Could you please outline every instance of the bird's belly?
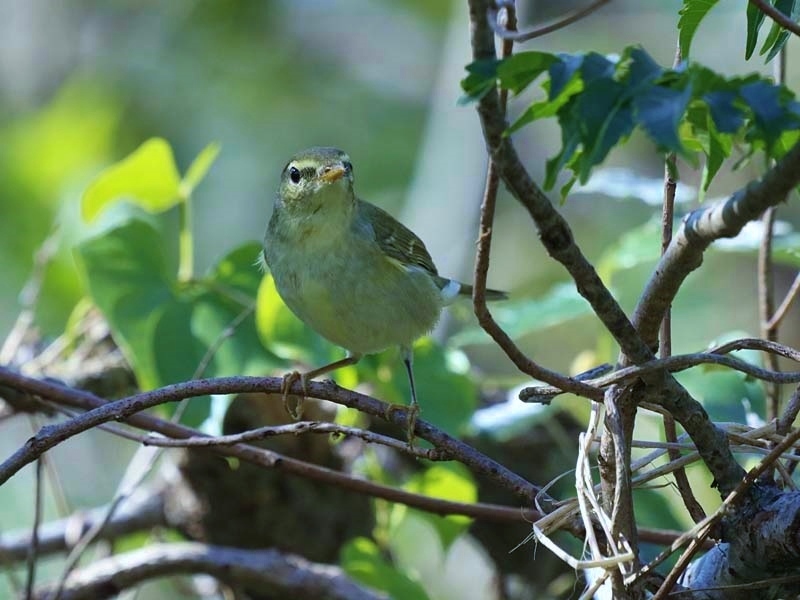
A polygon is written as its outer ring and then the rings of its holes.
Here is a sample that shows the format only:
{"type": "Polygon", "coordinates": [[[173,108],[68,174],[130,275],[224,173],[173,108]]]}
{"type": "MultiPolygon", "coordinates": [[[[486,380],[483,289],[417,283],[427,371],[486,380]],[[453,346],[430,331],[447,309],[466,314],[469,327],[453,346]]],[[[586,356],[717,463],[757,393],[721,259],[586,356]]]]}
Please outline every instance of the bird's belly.
{"type": "Polygon", "coordinates": [[[364,255],[357,252],[343,252],[339,247],[334,261],[328,253],[306,258],[301,262],[286,266],[276,278],[276,287],[287,305],[299,318],[328,340],[356,354],[371,354],[394,345],[409,346],[418,338],[431,330],[438,320],[441,309],[439,290],[425,272],[414,269],[408,270],[392,264],[362,260],[364,255]]]}

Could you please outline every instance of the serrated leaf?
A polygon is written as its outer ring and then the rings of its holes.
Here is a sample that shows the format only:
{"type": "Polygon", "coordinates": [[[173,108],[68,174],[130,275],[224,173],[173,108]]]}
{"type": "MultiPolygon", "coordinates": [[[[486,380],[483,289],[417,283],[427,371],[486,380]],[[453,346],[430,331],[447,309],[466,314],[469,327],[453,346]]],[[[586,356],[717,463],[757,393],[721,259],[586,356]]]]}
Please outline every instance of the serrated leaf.
{"type": "Polygon", "coordinates": [[[562,147],[559,153],[554,157],[546,161],[546,176],[544,184],[544,189],[549,190],[553,188],[561,171],[570,163],[579,151],[579,149],[581,139],[580,124],[576,116],[574,108],[575,101],[572,98],[559,112],[559,123],[561,127],[562,143],[562,147]]]}
{"type": "Polygon", "coordinates": [[[591,85],[587,85],[583,93],[577,97],[575,107],[576,117],[580,124],[581,142],[583,150],[577,175],[581,183],[586,183],[592,168],[603,161],[611,149],[622,139],[628,136],[634,128],[633,112],[630,105],[621,101],[626,87],[612,79],[596,79],[591,85]]]}
{"type": "Polygon", "coordinates": [[[633,101],[636,121],[659,147],[678,152],[682,151],[682,146],[678,133],[678,127],[685,114],[691,95],[691,89],[688,87],[682,90],[653,86],[635,96],[633,101]]]}
{"type": "Polygon", "coordinates": [[[220,151],[220,143],[212,142],[205,147],[196,157],[189,167],[181,183],[181,193],[184,198],[189,197],[197,186],[204,178],[215,161],[220,151]]]}
{"type": "Polygon", "coordinates": [[[466,70],[470,73],[461,82],[461,87],[466,94],[457,101],[461,106],[480,99],[495,86],[497,74],[497,67],[500,61],[496,59],[486,60],[476,61],[466,66],[466,70]]]}
{"type": "Polygon", "coordinates": [[[557,60],[552,54],[541,52],[530,51],[515,54],[500,62],[497,68],[497,76],[501,82],[501,86],[517,94],[521,92],[551,66],[557,60]]]}
{"type": "Polygon", "coordinates": [[[614,75],[617,63],[598,53],[594,52],[589,52],[584,56],[580,66],[580,73],[585,86],[588,87],[597,81],[607,81],[614,75]]]}
{"type": "Polygon", "coordinates": [[[795,129],[800,125],[800,121],[797,115],[792,113],[791,106],[786,107],[781,98],[781,88],[763,80],[759,80],[741,87],[739,92],[741,97],[748,105],[754,116],[759,135],[764,137],[769,149],[785,130],[795,129]]]}
{"type": "Polygon", "coordinates": [[[648,84],[663,75],[664,69],[645,51],[639,47],[632,47],[628,53],[630,60],[629,75],[627,80],[629,87],[634,91],[644,84],[648,84]]]}
{"type": "Polygon", "coordinates": [[[520,116],[509,128],[509,132],[512,133],[527,124],[539,119],[556,116],[563,107],[569,102],[572,97],[580,92],[583,88],[583,83],[580,78],[574,77],[569,82],[562,90],[560,94],[552,100],[546,100],[533,104],[524,111],[520,116]]]}
{"type": "Polygon", "coordinates": [[[681,55],[684,60],[688,59],[690,55],[691,44],[695,34],[701,22],[712,8],[716,5],[718,0],[684,0],[683,5],[679,12],[680,17],[678,22],[679,40],[681,55]]]}
{"type": "MultiPolygon", "coordinates": [[[[779,25],[777,22],[773,21],[770,31],[762,46],[760,53],[762,55],[768,52],[765,62],[770,62],[782,49],[789,37],[789,32],[779,25]]],[[[774,7],[783,14],[796,22],[800,13],[800,1],[796,0],[774,0],[774,7]]]]}
{"type": "Polygon", "coordinates": [[[576,75],[583,64],[584,56],[582,55],[558,54],[558,60],[553,63],[548,70],[550,78],[549,96],[549,100],[552,101],[562,94],[565,88],[576,79],[576,75]]]}
{"type": "Polygon", "coordinates": [[[757,44],[760,27],[763,23],[765,15],[754,3],[748,2],[746,11],[747,21],[747,35],[746,42],[745,59],[749,60],[757,44]]]}
{"type": "Polygon", "coordinates": [[[81,210],[83,219],[88,222],[94,220],[100,212],[113,203],[124,199],[133,202],[148,212],[155,213],[162,212],[172,207],[180,201],[179,189],[180,179],[171,148],[165,140],[160,138],[152,138],[144,143],[129,156],[101,172],[86,189],[82,199],[81,210]]]}
{"type": "Polygon", "coordinates": [[[709,117],[709,122],[707,126],[708,136],[708,147],[706,151],[706,161],[704,166],[701,187],[704,192],[708,190],[711,182],[721,167],[725,159],[729,157],[733,148],[733,141],[730,135],[723,135],[717,132],[709,117]]]}
{"type": "Polygon", "coordinates": [[[703,96],[703,100],[708,106],[711,118],[717,131],[723,134],[732,134],[738,131],[743,125],[745,116],[743,110],[734,104],[738,98],[738,94],[732,91],[722,90],[707,93],[703,96]]]}

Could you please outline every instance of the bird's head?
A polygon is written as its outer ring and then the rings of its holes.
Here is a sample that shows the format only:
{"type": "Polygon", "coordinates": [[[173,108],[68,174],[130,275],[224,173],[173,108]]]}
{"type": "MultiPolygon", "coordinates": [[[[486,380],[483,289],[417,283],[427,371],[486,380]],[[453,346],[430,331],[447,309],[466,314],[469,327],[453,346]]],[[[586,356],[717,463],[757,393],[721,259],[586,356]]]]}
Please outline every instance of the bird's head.
{"type": "Polygon", "coordinates": [[[348,155],[339,149],[328,147],[314,147],[295,154],[283,169],[278,194],[283,205],[293,213],[311,215],[320,212],[326,213],[332,210],[336,211],[353,205],[355,201],[353,190],[353,169],[348,155]]]}

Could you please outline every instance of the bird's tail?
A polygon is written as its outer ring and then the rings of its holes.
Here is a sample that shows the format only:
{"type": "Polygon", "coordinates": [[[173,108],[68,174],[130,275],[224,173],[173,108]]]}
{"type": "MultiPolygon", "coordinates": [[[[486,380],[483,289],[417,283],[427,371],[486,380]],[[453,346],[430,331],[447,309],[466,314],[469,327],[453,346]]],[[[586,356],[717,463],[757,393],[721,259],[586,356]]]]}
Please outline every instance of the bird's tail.
{"type": "MultiPolygon", "coordinates": [[[[445,304],[449,304],[459,297],[471,297],[474,287],[471,285],[436,276],[436,282],[440,289],[445,304]]],[[[486,301],[494,301],[507,300],[509,296],[506,292],[490,289],[486,289],[486,301]]]]}

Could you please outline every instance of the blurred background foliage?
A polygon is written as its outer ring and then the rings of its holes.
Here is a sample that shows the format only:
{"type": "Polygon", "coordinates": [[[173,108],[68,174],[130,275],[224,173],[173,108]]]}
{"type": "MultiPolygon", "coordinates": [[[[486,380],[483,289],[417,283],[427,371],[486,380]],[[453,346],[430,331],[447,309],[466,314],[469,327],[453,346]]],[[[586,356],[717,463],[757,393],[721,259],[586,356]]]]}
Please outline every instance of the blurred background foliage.
{"type": "MultiPolygon", "coordinates": [[[[470,61],[465,2],[449,0],[217,2],[213,0],[29,2],[0,0],[0,95],[0,265],[6,282],[0,289],[0,331],[8,331],[18,313],[35,251],[57,225],[59,249],[48,267],[35,319],[45,340],[62,334],[77,303],[88,292],[75,259],[79,245],[84,261],[92,238],[115,222],[111,216],[89,226],[80,219],[80,200],[90,180],[154,136],[168,140],[181,174],[208,143],[217,142],[222,150],[204,180],[192,194],[195,273],[207,273],[232,263],[237,273],[250,270],[242,247],[256,248],[264,231],[280,171],[292,152],[311,145],[334,145],[345,149],[354,161],[357,193],[401,218],[425,240],[442,273],[470,281],[485,163],[484,146],[473,107],[457,105],[465,65],[470,61]]],[[[495,311],[527,352],[548,367],[572,372],[615,357],[616,349],[571,290],[562,268],[546,259],[527,214],[507,196],[500,197],[490,285],[511,291],[512,300],[495,311]]],[[[633,307],[658,255],[657,203],[662,192],[663,162],[650,141],[638,133],[623,149],[614,151],[586,187],[576,187],[562,208],[583,248],[628,311],[633,307]]],[[[453,419],[452,404],[426,405],[425,396],[436,398],[455,384],[461,404],[450,430],[497,441],[507,439],[527,426],[543,426],[563,442],[551,476],[570,467],[570,439],[553,417],[564,407],[580,420],[587,407],[567,397],[548,408],[484,413],[467,427],[480,390],[485,394],[525,383],[510,363],[475,327],[468,305],[454,307],[434,334],[437,343],[422,341],[417,358],[424,418],[453,419]],[[443,369],[453,378],[436,381],[443,369]]],[[[759,232],[749,233],[709,254],[702,270],[691,275],[673,307],[674,352],[695,351],[736,331],[757,335],[755,256],[759,232]]],[[[637,42],[665,67],[673,63],[679,0],[652,3],[618,0],[587,20],[525,46],[546,51],[616,53],[637,42]]],[[[73,468],[64,485],[74,507],[106,502],[133,447],[106,435],[68,443],[55,461],[73,468]],[[109,463],[98,470],[85,456],[104,456],[109,463]]],[[[727,75],[770,70],[758,57],[745,63],[745,5],[724,2],[703,23],[693,45],[693,58],[727,75]]],[[[686,384],[724,420],[744,421],[764,398],[759,386],[735,374],[695,370],[685,375],[686,384]]],[[[295,360],[314,363],[339,352],[300,334],[284,336],[250,367],[283,372],[295,360]]],[[[340,383],[372,382],[376,396],[399,402],[406,396],[404,373],[395,353],[366,360],[358,376],[343,374],[340,383]]],[[[545,160],[557,153],[560,136],[553,122],[537,122],[515,134],[518,147],[535,178],[542,181],[545,160]]],[[[30,470],[0,489],[0,528],[22,527],[30,522],[30,470]]],[[[641,494],[648,526],[677,527],[689,523],[675,492],[669,488],[641,494]]],[[[797,261],[794,231],[800,215],[792,203],[779,210],[783,265],[777,269],[778,298],[790,284],[797,261]]],[[[147,220],[166,243],[157,260],[177,270],[179,221],[176,209],[147,220]]],[[[708,194],[721,197],[758,175],[763,166],[755,160],[736,173],[726,163],[708,194]]],[[[521,23],[544,21],[580,3],[520,2],[521,23]]],[[[694,207],[700,173],[680,163],[679,215],[694,207]]],[[[26,424],[17,423],[0,442],[7,455],[31,434],[26,424]]],[[[717,502],[702,468],[691,470],[702,501],[717,502]]],[[[374,554],[370,541],[356,540],[345,554],[355,561],[374,554]]],[[[636,437],[661,439],[657,420],[643,419],[636,437]]],[[[784,343],[798,345],[796,310],[786,319],[784,343]]],[[[789,88],[796,79],[795,43],[789,40],[789,88]]],[[[221,357],[216,375],[241,363],[221,357]]],[[[253,273],[245,286],[254,297],[259,283],[253,273]]],[[[426,521],[405,523],[410,538],[426,521]]],[[[148,382],[161,383],[180,377],[173,371],[148,382]]],[[[512,118],[527,106],[518,100],[510,108],[512,118]]],[[[278,321],[258,325],[262,337],[278,321]]],[[[257,293],[269,294],[267,278],[257,293]]]]}

